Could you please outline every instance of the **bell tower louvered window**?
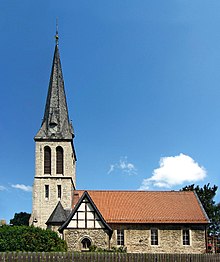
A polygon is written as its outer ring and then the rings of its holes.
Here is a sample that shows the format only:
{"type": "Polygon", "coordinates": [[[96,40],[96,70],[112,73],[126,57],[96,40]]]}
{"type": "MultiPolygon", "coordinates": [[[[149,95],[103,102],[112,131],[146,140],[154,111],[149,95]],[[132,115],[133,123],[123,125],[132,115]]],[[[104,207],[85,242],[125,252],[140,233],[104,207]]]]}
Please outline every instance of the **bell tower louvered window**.
{"type": "Polygon", "coordinates": [[[56,173],[59,174],[63,174],[63,148],[59,146],[56,148],[56,173]]]}
{"type": "Polygon", "coordinates": [[[49,146],[46,146],[44,149],[44,174],[51,174],[51,150],[49,146]]]}

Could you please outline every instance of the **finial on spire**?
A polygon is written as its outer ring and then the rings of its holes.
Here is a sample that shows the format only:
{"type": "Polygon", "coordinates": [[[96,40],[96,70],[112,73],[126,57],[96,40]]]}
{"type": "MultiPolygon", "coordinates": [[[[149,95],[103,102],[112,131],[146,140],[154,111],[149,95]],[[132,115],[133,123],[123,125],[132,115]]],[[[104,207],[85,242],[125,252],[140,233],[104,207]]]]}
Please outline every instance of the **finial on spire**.
{"type": "Polygon", "coordinates": [[[56,33],[55,38],[56,44],[57,46],[59,41],[58,28],[58,18],[56,18],[56,33]]]}

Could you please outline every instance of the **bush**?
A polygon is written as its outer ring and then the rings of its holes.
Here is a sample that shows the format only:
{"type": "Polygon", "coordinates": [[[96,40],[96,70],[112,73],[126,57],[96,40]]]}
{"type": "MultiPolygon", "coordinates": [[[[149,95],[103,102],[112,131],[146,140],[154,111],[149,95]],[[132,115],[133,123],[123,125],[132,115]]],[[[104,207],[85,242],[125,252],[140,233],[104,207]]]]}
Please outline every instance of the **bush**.
{"type": "Polygon", "coordinates": [[[0,252],[11,251],[22,251],[39,252],[62,251],[66,251],[67,247],[66,242],[59,238],[56,232],[50,230],[46,230],[38,228],[31,226],[32,227],[24,226],[2,226],[0,229],[0,252]]]}

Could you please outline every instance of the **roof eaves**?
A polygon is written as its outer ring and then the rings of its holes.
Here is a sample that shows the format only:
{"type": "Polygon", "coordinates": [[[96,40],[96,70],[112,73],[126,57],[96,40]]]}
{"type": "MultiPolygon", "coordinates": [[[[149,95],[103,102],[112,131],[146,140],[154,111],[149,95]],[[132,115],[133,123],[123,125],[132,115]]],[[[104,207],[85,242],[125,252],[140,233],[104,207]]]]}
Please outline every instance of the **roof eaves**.
{"type": "Polygon", "coordinates": [[[118,220],[107,220],[107,223],[112,224],[119,224],[117,223],[130,224],[128,223],[133,224],[207,224],[207,221],[203,221],[199,220],[200,221],[194,220],[189,221],[175,220],[147,220],[149,221],[143,220],[123,220],[116,219],[118,220]]]}

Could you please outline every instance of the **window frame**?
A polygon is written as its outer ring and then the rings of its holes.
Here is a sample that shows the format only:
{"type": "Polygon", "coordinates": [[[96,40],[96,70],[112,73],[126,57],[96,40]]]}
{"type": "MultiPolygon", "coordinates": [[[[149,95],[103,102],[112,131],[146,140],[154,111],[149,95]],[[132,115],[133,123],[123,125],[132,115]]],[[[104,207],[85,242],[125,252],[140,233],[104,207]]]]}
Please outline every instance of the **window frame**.
{"type": "Polygon", "coordinates": [[[51,174],[51,148],[49,146],[45,146],[44,149],[44,174],[46,175],[51,174]]]}
{"type": "Polygon", "coordinates": [[[45,198],[48,199],[49,199],[49,185],[45,185],[45,198]]]}
{"type": "Polygon", "coordinates": [[[118,247],[119,246],[124,246],[125,242],[125,234],[123,233],[125,233],[124,229],[117,229],[117,233],[116,238],[118,247]]]}
{"type": "Polygon", "coordinates": [[[60,200],[62,196],[62,186],[61,185],[57,185],[57,196],[60,200]]]}
{"type": "Polygon", "coordinates": [[[158,228],[151,228],[150,231],[150,240],[151,246],[158,246],[159,244],[159,232],[158,228]]]}
{"type": "Polygon", "coordinates": [[[56,174],[64,174],[64,152],[63,148],[64,147],[58,146],[56,148],[56,174]]]}
{"type": "Polygon", "coordinates": [[[182,229],[182,242],[183,246],[190,246],[191,244],[191,234],[190,229],[184,228],[186,229],[182,229]]]}

